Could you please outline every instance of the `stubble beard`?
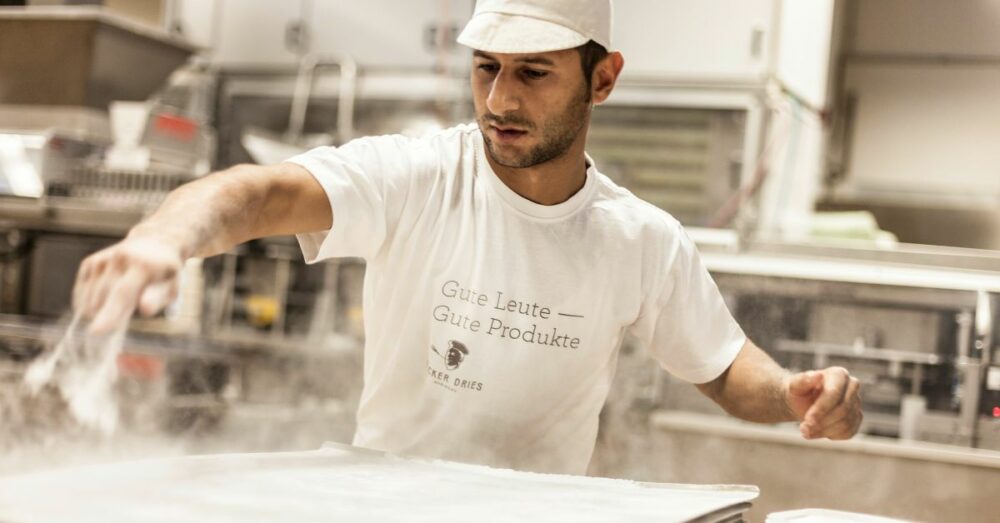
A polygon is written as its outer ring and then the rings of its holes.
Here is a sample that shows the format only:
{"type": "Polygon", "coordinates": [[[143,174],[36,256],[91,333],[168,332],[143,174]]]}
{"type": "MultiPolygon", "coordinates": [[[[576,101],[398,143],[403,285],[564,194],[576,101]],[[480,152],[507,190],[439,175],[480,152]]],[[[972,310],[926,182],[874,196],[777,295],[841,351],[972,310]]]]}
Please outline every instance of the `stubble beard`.
{"type": "Polygon", "coordinates": [[[533,131],[537,128],[534,123],[516,116],[499,117],[486,112],[478,118],[487,153],[494,162],[505,167],[514,168],[528,168],[550,161],[561,156],[572,144],[587,123],[587,116],[590,106],[589,90],[582,90],[564,111],[544,123],[540,129],[541,139],[540,143],[525,152],[505,155],[498,153],[486,132],[490,125],[515,125],[533,131]]]}

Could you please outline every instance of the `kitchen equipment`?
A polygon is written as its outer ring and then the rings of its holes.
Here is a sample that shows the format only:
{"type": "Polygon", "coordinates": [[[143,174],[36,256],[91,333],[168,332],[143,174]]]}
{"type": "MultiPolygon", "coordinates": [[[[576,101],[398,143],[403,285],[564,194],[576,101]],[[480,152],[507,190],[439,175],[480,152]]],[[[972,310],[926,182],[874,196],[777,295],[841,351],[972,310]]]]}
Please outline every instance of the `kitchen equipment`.
{"type": "Polygon", "coordinates": [[[1000,449],[1000,376],[989,383],[990,368],[997,363],[1000,338],[994,326],[1000,319],[1000,257],[987,251],[900,244],[891,250],[858,245],[799,246],[779,243],[750,242],[742,253],[704,245],[701,256],[748,336],[760,346],[769,349],[780,364],[795,371],[842,365],[862,382],[865,417],[862,433],[995,450],[1000,449]]]}
{"type": "Polygon", "coordinates": [[[317,146],[347,143],[353,136],[355,95],[358,71],[358,65],[348,54],[331,56],[306,55],[301,59],[298,76],[296,80],[287,129],[283,136],[279,137],[265,130],[253,127],[246,129],[243,133],[241,142],[257,163],[266,165],[278,163],[317,146]],[[338,95],[336,137],[324,133],[316,135],[304,135],[307,110],[314,86],[317,71],[329,67],[338,67],[340,81],[338,95]]]}

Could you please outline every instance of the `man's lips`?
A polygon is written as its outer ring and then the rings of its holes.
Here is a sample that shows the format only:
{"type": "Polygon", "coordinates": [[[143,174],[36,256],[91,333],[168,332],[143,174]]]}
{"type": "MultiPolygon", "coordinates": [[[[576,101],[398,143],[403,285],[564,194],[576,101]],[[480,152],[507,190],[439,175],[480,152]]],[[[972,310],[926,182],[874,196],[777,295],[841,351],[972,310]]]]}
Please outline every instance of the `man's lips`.
{"type": "Polygon", "coordinates": [[[502,143],[512,143],[527,134],[526,130],[510,127],[499,127],[491,124],[490,128],[495,138],[502,143]]]}
{"type": "Polygon", "coordinates": [[[524,129],[514,127],[504,126],[490,125],[494,128],[500,131],[507,132],[526,132],[526,130],[524,129]]]}

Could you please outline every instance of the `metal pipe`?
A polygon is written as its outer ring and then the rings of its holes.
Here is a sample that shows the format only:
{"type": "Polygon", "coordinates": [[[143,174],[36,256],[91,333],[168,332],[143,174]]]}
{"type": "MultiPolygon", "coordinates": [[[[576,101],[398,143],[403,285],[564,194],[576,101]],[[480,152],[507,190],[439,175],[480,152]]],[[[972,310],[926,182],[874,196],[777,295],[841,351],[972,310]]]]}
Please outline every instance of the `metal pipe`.
{"type": "Polygon", "coordinates": [[[910,390],[910,394],[919,396],[920,394],[923,378],[923,366],[919,364],[914,365],[910,390]]]}
{"type": "Polygon", "coordinates": [[[271,327],[271,335],[278,338],[283,337],[285,332],[287,301],[288,299],[291,269],[291,260],[285,257],[281,257],[276,260],[275,283],[275,291],[277,299],[276,314],[271,327]]]}
{"type": "Polygon", "coordinates": [[[983,305],[981,299],[977,299],[977,306],[974,312],[965,310],[959,313],[956,318],[958,325],[955,367],[955,376],[956,382],[952,399],[953,405],[957,403],[959,407],[959,422],[957,428],[957,436],[962,444],[975,447],[977,431],[979,404],[985,366],[983,353],[976,354],[981,347],[977,347],[980,328],[980,316],[983,305]]]}
{"type": "Polygon", "coordinates": [[[338,94],[337,137],[338,143],[344,143],[353,137],[354,106],[358,69],[357,62],[349,55],[340,53],[333,55],[307,55],[302,58],[294,91],[288,126],[285,137],[289,142],[296,143],[303,137],[306,115],[315,81],[316,71],[321,68],[336,67],[340,69],[340,86],[338,94]]]}
{"type": "Polygon", "coordinates": [[[977,302],[975,314],[975,334],[974,347],[980,354],[980,358],[984,366],[989,365],[992,358],[993,314],[991,304],[991,297],[986,291],[982,290],[977,292],[977,302]]]}
{"type": "Polygon", "coordinates": [[[313,308],[308,337],[310,346],[318,346],[325,342],[328,334],[337,330],[341,326],[337,324],[338,306],[338,283],[341,263],[337,258],[324,263],[322,287],[316,297],[313,308]]]}
{"type": "Polygon", "coordinates": [[[222,330],[227,331],[231,329],[232,323],[232,316],[235,299],[235,289],[236,273],[238,258],[237,254],[230,252],[223,255],[223,268],[220,286],[220,290],[222,299],[222,303],[219,309],[219,316],[216,324],[220,326],[222,330]]]}
{"type": "Polygon", "coordinates": [[[976,446],[976,439],[979,414],[979,403],[982,386],[983,365],[976,361],[970,360],[958,366],[962,377],[960,385],[962,392],[958,434],[964,444],[970,446],[976,446]]]}
{"type": "Polygon", "coordinates": [[[971,339],[971,328],[973,321],[973,313],[967,310],[964,310],[956,315],[957,330],[956,341],[956,345],[957,363],[961,363],[968,359],[970,355],[971,339]]]}

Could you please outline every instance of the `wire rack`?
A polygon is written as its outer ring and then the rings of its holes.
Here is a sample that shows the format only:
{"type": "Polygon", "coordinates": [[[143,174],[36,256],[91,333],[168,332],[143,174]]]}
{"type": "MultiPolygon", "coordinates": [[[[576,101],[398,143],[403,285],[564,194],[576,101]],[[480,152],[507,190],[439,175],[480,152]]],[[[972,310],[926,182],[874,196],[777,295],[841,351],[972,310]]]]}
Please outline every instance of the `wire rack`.
{"type": "Polygon", "coordinates": [[[45,193],[49,196],[62,197],[113,205],[146,207],[158,205],[170,191],[195,178],[192,174],[151,170],[146,171],[114,170],[101,167],[76,167],[67,179],[50,182],[45,193]]]}

